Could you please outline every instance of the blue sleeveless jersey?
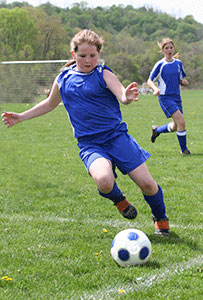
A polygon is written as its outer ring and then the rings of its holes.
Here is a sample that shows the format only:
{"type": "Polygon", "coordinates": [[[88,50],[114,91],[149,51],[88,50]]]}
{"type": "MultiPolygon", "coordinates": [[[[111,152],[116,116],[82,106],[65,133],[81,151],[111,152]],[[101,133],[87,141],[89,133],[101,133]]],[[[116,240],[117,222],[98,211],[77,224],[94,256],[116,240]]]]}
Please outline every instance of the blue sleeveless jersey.
{"type": "Polygon", "coordinates": [[[152,70],[149,78],[153,81],[158,79],[158,84],[160,91],[160,95],[180,95],[180,89],[179,84],[180,86],[180,80],[182,80],[186,75],[183,68],[182,63],[179,59],[174,59],[170,62],[168,62],[163,58],[155,64],[152,70]]]}
{"type": "Polygon", "coordinates": [[[103,77],[103,70],[107,69],[111,71],[107,66],[99,65],[92,71],[89,73],[82,73],[74,70],[75,65],[71,65],[70,67],[64,68],[62,72],[58,76],[57,80],[59,87],[62,100],[67,111],[74,131],[74,135],[78,140],[80,142],[90,141],[101,144],[108,140],[117,136],[122,132],[127,132],[127,126],[125,122],[122,122],[122,119],[119,102],[115,96],[107,87],[103,77]]]}

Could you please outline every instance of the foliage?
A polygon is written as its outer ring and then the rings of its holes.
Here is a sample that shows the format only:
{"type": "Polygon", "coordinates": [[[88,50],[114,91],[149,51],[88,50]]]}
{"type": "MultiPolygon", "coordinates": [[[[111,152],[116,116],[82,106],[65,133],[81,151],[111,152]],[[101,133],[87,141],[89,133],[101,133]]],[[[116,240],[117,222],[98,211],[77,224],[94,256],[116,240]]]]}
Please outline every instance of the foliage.
{"type": "Polygon", "coordinates": [[[38,47],[34,54],[33,59],[52,60],[59,59],[65,57],[69,48],[67,44],[67,35],[64,27],[61,22],[60,18],[54,15],[52,16],[44,12],[44,10],[37,8],[26,7],[26,11],[29,13],[29,18],[33,20],[38,31],[38,35],[37,40],[38,47]]]}
{"type": "Polygon", "coordinates": [[[201,62],[201,57],[203,49],[203,24],[196,22],[193,17],[189,15],[182,19],[177,19],[167,14],[144,7],[137,9],[130,5],[126,6],[122,5],[107,7],[98,6],[95,8],[88,7],[86,2],[75,3],[73,7],[64,9],[54,6],[48,2],[38,7],[33,7],[25,2],[15,2],[6,5],[6,1],[0,1],[0,60],[15,60],[64,59],[69,58],[70,41],[74,34],[80,30],[86,28],[93,29],[103,36],[105,41],[103,57],[110,67],[119,74],[119,78],[124,82],[135,80],[140,84],[146,81],[155,62],[162,57],[158,52],[156,41],[168,36],[174,39],[177,49],[180,53],[191,87],[196,88],[201,87],[203,68],[201,62]]]}
{"type": "Polygon", "coordinates": [[[33,22],[29,17],[27,13],[24,9],[16,8],[10,10],[3,7],[0,11],[0,41],[1,39],[0,47],[1,59],[14,59],[14,57],[21,57],[24,52],[24,57],[29,59],[31,55],[33,55],[34,51],[36,48],[36,43],[37,31],[35,26],[33,22]],[[7,54],[7,49],[8,51],[9,54],[7,54]]]}

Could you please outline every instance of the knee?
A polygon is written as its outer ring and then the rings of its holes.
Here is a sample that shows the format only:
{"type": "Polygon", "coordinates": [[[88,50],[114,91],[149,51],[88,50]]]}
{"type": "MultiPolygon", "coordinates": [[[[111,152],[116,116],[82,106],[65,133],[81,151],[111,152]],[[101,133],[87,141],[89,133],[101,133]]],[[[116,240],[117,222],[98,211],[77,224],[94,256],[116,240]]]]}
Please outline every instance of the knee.
{"type": "Polygon", "coordinates": [[[101,175],[101,177],[100,175],[98,179],[97,177],[96,183],[99,190],[104,193],[108,193],[112,191],[114,183],[114,178],[110,178],[109,176],[101,175]]]}
{"type": "Polygon", "coordinates": [[[177,130],[180,131],[184,131],[185,129],[185,120],[182,114],[180,115],[182,116],[178,119],[177,124],[177,130]]]}
{"type": "Polygon", "coordinates": [[[156,194],[158,192],[159,188],[156,182],[155,181],[152,181],[148,182],[144,182],[142,186],[141,185],[141,189],[144,195],[152,196],[156,194]]]}
{"type": "Polygon", "coordinates": [[[181,131],[185,130],[185,122],[184,118],[182,118],[179,123],[179,127],[181,128],[181,131]]]}

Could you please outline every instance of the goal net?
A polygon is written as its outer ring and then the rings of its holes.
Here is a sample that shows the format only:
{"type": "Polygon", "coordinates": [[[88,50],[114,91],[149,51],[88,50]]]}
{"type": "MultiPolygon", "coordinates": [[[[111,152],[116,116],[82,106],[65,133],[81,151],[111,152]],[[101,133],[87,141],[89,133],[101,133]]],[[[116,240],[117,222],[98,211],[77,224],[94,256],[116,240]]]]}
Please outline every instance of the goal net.
{"type": "Polygon", "coordinates": [[[60,69],[68,60],[52,60],[50,61],[16,61],[0,62],[0,103],[13,102],[13,103],[17,102],[28,103],[35,102],[39,96],[43,95],[47,95],[52,86],[54,80],[57,75],[60,71],[60,69]]]}

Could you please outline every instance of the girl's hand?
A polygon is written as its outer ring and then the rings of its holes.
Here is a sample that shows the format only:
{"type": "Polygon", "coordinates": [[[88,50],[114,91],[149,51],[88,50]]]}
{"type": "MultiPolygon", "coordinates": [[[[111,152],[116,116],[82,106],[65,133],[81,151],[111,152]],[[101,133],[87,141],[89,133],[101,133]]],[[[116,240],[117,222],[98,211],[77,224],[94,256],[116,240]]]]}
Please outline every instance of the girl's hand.
{"type": "Polygon", "coordinates": [[[160,89],[156,87],[156,89],[154,89],[153,95],[155,96],[159,96],[160,94],[160,89]]]}
{"type": "Polygon", "coordinates": [[[21,119],[21,115],[17,113],[9,112],[5,112],[1,115],[2,117],[2,122],[4,122],[4,124],[8,127],[10,127],[22,121],[21,119]]]}
{"type": "Polygon", "coordinates": [[[134,101],[138,101],[139,99],[138,100],[139,91],[137,85],[137,83],[135,82],[133,82],[127,86],[125,92],[126,99],[130,102],[134,101]]]}
{"type": "Polygon", "coordinates": [[[189,84],[188,80],[184,78],[184,79],[181,80],[181,85],[182,85],[186,86],[189,85],[189,84]]]}

